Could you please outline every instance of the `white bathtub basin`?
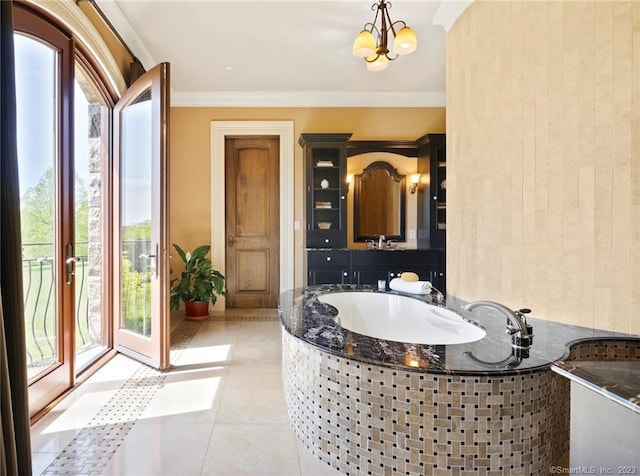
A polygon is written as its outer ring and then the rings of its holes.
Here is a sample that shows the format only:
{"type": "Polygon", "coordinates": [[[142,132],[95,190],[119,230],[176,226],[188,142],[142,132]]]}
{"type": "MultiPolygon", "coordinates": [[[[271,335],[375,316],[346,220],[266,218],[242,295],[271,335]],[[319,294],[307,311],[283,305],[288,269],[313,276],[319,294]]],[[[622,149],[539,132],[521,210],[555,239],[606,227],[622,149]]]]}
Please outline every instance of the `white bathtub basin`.
{"type": "Polygon", "coordinates": [[[432,305],[420,300],[405,296],[393,294],[366,292],[338,292],[325,294],[318,297],[319,301],[330,305],[338,309],[337,321],[342,327],[354,332],[376,338],[400,342],[436,345],[457,344],[473,342],[485,337],[487,331],[466,320],[457,313],[442,307],[432,305]]]}

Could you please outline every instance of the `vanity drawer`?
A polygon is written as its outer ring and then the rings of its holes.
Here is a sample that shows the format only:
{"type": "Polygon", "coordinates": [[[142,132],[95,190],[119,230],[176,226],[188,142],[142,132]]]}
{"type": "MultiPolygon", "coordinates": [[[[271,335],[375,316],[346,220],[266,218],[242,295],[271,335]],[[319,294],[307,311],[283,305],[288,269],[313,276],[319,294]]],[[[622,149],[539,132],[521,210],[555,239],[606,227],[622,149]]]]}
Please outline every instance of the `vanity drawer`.
{"type": "Polygon", "coordinates": [[[348,251],[308,251],[308,267],[310,268],[329,267],[334,268],[338,267],[342,268],[349,269],[349,263],[350,255],[348,251]]]}

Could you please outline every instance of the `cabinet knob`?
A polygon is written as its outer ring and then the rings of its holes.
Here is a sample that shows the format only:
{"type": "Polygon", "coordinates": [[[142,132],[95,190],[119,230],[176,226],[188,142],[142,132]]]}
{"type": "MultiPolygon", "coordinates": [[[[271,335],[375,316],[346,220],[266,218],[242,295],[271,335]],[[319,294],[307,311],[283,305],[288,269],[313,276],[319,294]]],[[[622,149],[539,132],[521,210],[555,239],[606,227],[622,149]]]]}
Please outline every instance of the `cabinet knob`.
{"type": "Polygon", "coordinates": [[[348,275],[348,273],[347,272],[343,272],[343,276],[347,277],[348,275]]]}
{"type": "Polygon", "coordinates": [[[331,261],[331,257],[329,255],[327,258],[326,256],[326,261],[331,261]]]}
{"type": "Polygon", "coordinates": [[[328,238],[323,241],[326,243],[330,243],[330,238],[329,240],[328,238]]]}
{"type": "Polygon", "coordinates": [[[433,196],[432,198],[435,202],[437,200],[437,196],[433,196]]]}

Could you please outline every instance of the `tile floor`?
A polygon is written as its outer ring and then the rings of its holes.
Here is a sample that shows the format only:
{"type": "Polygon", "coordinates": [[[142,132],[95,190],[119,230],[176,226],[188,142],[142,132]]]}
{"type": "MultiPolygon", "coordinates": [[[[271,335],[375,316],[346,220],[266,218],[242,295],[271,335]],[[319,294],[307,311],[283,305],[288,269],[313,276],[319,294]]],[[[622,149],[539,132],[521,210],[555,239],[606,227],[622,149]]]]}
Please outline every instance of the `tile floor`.
{"type": "Polygon", "coordinates": [[[281,376],[281,328],[275,310],[236,310],[218,314],[200,323],[190,323],[175,315],[172,319],[172,370],[164,373],[153,370],[122,355],[118,355],[60,403],[32,427],[32,443],[34,474],[53,475],[221,475],[336,476],[340,474],[317,459],[297,442],[288,422],[281,376]]]}

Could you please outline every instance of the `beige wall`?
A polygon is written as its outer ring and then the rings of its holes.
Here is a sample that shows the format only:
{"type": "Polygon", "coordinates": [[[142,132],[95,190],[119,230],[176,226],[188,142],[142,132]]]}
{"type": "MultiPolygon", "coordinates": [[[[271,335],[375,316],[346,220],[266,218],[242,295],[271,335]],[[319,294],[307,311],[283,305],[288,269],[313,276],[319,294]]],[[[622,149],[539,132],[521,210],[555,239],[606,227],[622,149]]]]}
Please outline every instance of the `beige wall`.
{"type": "Polygon", "coordinates": [[[493,2],[477,0],[463,13],[447,35],[448,222],[447,227],[448,291],[465,299],[493,299],[514,307],[529,306],[537,316],[585,326],[640,333],[640,1],[569,1],[493,2]]]}
{"type": "MultiPolygon", "coordinates": [[[[212,226],[219,227],[225,223],[211,223],[210,189],[211,133],[211,121],[293,121],[295,129],[294,183],[294,220],[300,221],[304,230],[304,170],[302,149],[296,143],[301,132],[353,132],[353,140],[414,140],[428,132],[443,132],[445,127],[445,108],[191,108],[173,107],[171,111],[170,142],[170,185],[171,189],[170,208],[170,240],[188,249],[210,241],[212,226]]],[[[296,287],[304,284],[303,251],[303,231],[294,231],[294,280],[296,287]]]]}

